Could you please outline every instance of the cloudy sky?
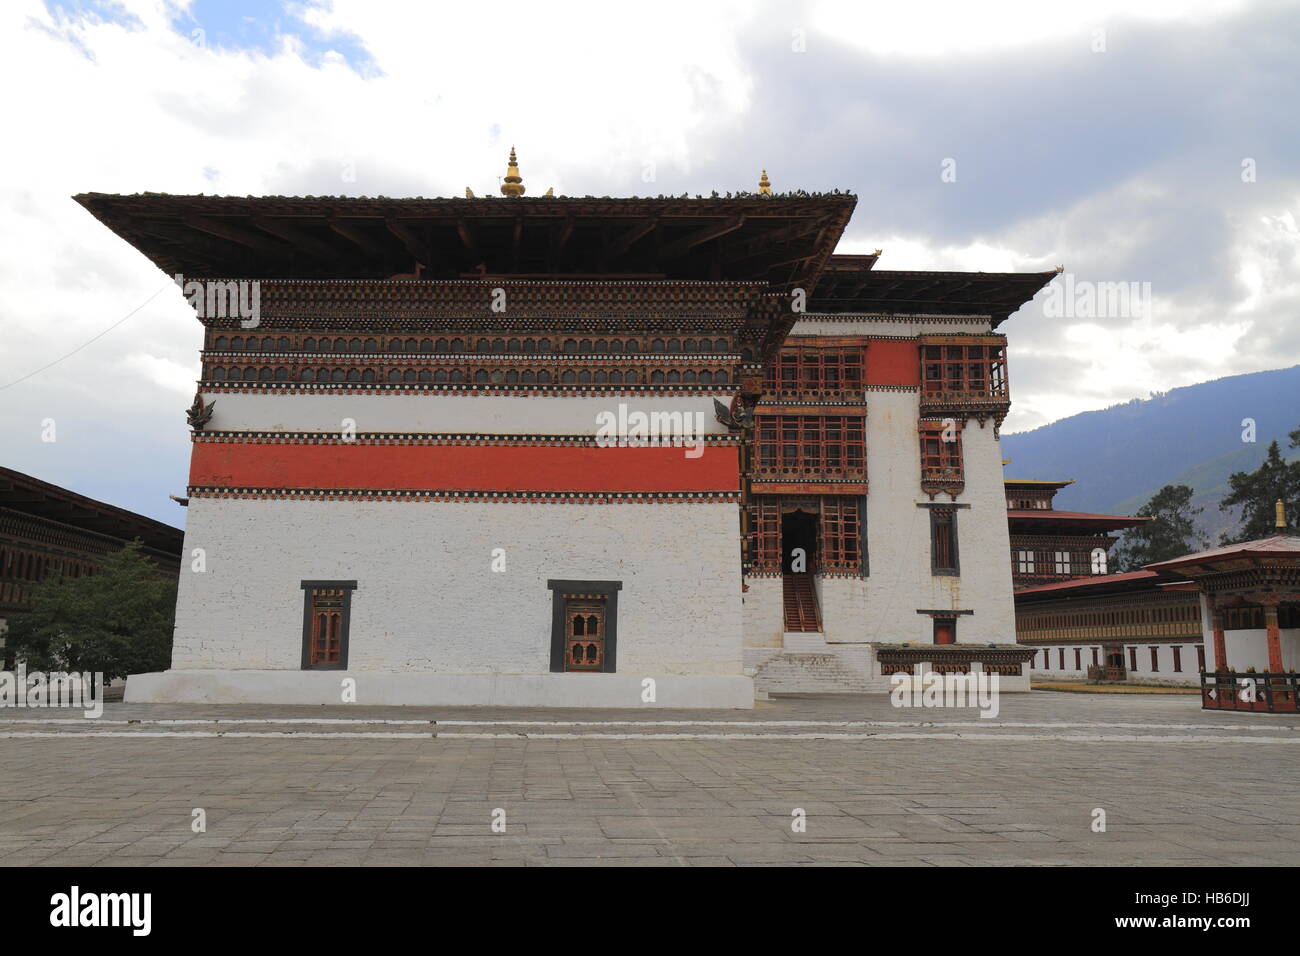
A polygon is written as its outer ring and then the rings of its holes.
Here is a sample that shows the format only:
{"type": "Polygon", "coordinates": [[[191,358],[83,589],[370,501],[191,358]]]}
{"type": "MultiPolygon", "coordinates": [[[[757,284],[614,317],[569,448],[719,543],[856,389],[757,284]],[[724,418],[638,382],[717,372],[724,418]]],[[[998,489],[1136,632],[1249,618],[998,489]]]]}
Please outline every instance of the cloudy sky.
{"type": "Polygon", "coordinates": [[[1046,309],[1046,292],[1002,326],[1011,338],[1012,432],[1187,383],[1300,362],[1300,15],[1297,4],[1232,0],[1006,0],[1002,2],[583,2],[410,3],[352,0],[286,2],[9,0],[0,6],[0,119],[6,132],[0,185],[0,463],[179,525],[185,515],[165,495],[184,492],[189,447],[183,411],[193,396],[201,329],[174,284],[68,198],[76,192],[431,196],[494,193],[512,143],[531,192],[614,195],[751,190],[764,166],[777,189],[850,189],[860,201],[839,252],[883,250],[882,269],[1046,270],[1063,263],[1075,283],[1150,283],[1151,307],[1137,316],[1046,309]]]}

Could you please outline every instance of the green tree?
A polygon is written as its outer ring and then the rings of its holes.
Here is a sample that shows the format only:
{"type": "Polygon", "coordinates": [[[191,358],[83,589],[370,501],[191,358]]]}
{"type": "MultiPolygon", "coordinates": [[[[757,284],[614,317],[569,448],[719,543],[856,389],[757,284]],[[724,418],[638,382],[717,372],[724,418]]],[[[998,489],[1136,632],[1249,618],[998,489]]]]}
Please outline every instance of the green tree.
{"type": "Polygon", "coordinates": [[[31,610],[10,616],[5,650],[25,662],[28,670],[102,672],[106,681],[131,674],[167,669],[170,663],[177,581],[159,574],[157,567],[143,554],[139,540],[103,557],[101,573],[82,577],[50,577],[30,589],[31,610]]]}
{"type": "MultiPolygon", "coordinates": [[[[1225,511],[1240,507],[1240,523],[1236,532],[1224,532],[1220,544],[1238,543],[1268,537],[1277,533],[1275,521],[1275,502],[1280,499],[1284,502],[1289,518],[1286,525],[1290,531],[1295,531],[1297,508],[1300,504],[1300,461],[1288,462],[1282,458],[1277,440],[1270,443],[1265,461],[1253,472],[1238,472],[1231,475],[1228,480],[1231,491],[1220,501],[1220,508],[1225,511]]],[[[1292,448],[1300,445],[1300,429],[1290,434],[1292,448]]]]}
{"type": "Polygon", "coordinates": [[[1151,499],[1136,512],[1137,516],[1153,519],[1125,533],[1116,551],[1116,565],[1121,572],[1137,570],[1148,564],[1173,559],[1205,547],[1208,542],[1195,526],[1195,517],[1204,509],[1190,505],[1194,489],[1185,485],[1166,485],[1154,494],[1151,499]]]}

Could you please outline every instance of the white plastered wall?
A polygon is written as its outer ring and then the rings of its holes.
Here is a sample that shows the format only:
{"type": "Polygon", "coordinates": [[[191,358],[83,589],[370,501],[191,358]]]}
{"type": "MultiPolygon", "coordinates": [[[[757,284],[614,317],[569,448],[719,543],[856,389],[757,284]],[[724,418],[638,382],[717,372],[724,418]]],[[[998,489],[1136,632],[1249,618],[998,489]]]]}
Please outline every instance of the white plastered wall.
{"type": "MultiPolygon", "coordinates": [[[[280,431],[338,433],[344,429],[344,419],[350,419],[356,432],[367,433],[411,432],[420,433],[595,435],[600,428],[599,414],[609,412],[618,414],[620,404],[627,406],[628,411],[701,413],[702,418],[690,418],[692,426],[702,421],[704,434],[727,434],[729,430],[716,419],[712,396],[646,396],[613,394],[599,397],[554,397],[447,395],[429,395],[399,392],[347,394],[329,392],[288,394],[256,393],[206,394],[205,400],[216,405],[208,429],[219,431],[280,431]]],[[[720,394],[716,397],[726,406],[731,400],[731,394],[720,394]]]]}
{"type": "Polygon", "coordinates": [[[202,547],[206,571],[181,573],[173,659],[173,669],[300,669],[304,580],[357,580],[352,597],[349,669],[359,671],[536,674],[549,672],[552,608],[547,580],[618,580],[617,663],[619,674],[734,675],[741,674],[741,607],[736,505],[699,503],[626,505],[258,500],[193,498],[187,523],[185,554],[202,547]],[[495,548],[505,549],[506,572],[491,570],[495,548]]]}

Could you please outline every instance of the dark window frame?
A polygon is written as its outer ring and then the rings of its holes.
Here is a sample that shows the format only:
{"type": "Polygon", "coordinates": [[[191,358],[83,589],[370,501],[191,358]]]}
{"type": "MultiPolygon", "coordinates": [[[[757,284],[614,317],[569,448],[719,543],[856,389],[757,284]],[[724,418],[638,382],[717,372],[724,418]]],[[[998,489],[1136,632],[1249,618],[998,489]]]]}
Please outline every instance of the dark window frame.
{"type": "Polygon", "coordinates": [[[602,665],[600,673],[615,673],[617,669],[617,626],[618,592],[622,590],[623,581],[549,579],[546,586],[552,593],[552,624],[550,654],[550,672],[555,673],[566,673],[565,651],[567,619],[565,593],[601,594],[605,600],[605,633],[602,665]]]}
{"type": "Polygon", "coordinates": [[[957,508],[929,508],[929,525],[931,566],[932,574],[938,576],[960,576],[960,565],[957,508]],[[940,565],[940,555],[937,543],[943,518],[950,531],[948,544],[950,565],[940,565]]]}
{"type": "Polygon", "coordinates": [[[346,670],[348,666],[351,606],[353,593],[357,587],[357,580],[304,580],[299,584],[304,593],[302,646],[301,655],[301,669],[314,671],[325,670],[346,670]],[[340,632],[339,662],[335,664],[311,664],[311,649],[312,603],[313,591],[320,589],[343,590],[343,606],[340,632]]]}

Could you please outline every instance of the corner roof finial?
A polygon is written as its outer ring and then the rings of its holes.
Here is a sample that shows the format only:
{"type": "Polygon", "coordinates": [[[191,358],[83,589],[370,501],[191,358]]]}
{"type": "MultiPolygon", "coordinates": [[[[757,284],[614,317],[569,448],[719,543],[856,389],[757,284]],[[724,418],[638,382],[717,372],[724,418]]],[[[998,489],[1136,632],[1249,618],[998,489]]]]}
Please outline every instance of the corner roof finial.
{"type": "Polygon", "coordinates": [[[525,191],[519,171],[514,147],[512,146],[509,157],[508,168],[504,181],[500,188],[503,195],[513,198],[523,195],[525,191]]]}
{"type": "Polygon", "coordinates": [[[768,196],[772,195],[771,185],[766,170],[762,169],[758,190],[759,195],[768,196]]]}
{"type": "Polygon", "coordinates": [[[1284,530],[1287,528],[1284,503],[1282,499],[1277,499],[1275,503],[1275,527],[1279,530],[1284,530]]]}

